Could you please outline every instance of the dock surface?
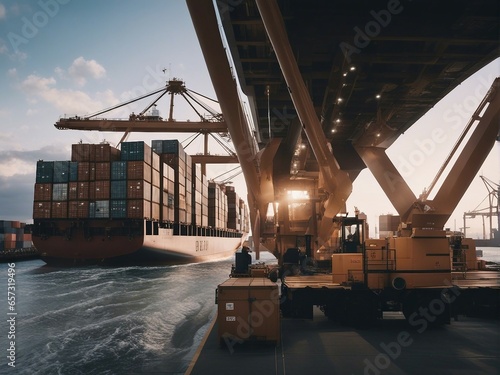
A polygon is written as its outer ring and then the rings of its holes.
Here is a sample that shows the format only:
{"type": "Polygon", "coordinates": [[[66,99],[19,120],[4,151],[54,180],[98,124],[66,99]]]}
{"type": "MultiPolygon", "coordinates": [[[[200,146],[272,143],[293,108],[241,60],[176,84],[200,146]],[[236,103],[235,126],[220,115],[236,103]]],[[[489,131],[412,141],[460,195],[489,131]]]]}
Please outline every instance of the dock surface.
{"type": "Polygon", "coordinates": [[[424,329],[423,324],[412,327],[397,313],[388,313],[374,327],[363,329],[348,327],[329,321],[319,310],[315,309],[313,320],[289,319],[281,319],[281,345],[255,342],[238,343],[220,348],[217,336],[217,321],[213,323],[186,373],[187,375],[226,374],[257,374],[261,375],[274,374],[292,375],[317,374],[368,374],[372,375],[385,374],[393,375],[414,374],[447,374],[451,375],[500,374],[500,320],[463,317],[443,327],[424,329]]]}

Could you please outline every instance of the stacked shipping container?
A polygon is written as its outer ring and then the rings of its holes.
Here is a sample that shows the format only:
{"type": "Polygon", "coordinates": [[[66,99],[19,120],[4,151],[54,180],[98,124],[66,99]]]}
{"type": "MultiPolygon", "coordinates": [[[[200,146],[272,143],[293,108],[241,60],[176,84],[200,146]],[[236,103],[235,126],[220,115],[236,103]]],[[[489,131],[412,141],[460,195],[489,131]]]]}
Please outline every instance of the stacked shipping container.
{"type": "Polygon", "coordinates": [[[176,140],[154,140],[152,143],[152,148],[155,153],[159,155],[163,178],[162,195],[162,208],[164,211],[168,210],[170,221],[187,224],[191,224],[191,216],[188,221],[186,198],[187,191],[186,186],[186,178],[187,174],[186,167],[186,154],[180,143],[176,140]],[[170,215],[173,213],[173,217],[170,215]],[[173,212],[171,210],[173,207],[173,212]]]}
{"type": "Polygon", "coordinates": [[[199,226],[208,227],[208,181],[205,175],[202,175],[200,165],[193,164],[192,168],[193,172],[193,187],[192,189],[193,193],[192,197],[193,215],[193,223],[199,226]]]}
{"type": "Polygon", "coordinates": [[[206,176],[202,175],[199,166],[193,165],[191,156],[187,155],[182,146],[177,140],[157,140],[152,142],[152,148],[142,141],[122,143],[121,151],[106,144],[76,144],[72,146],[71,161],[38,161],[34,197],[34,205],[33,218],[38,219],[76,219],[81,218],[144,219],[223,229],[246,230],[242,216],[247,213],[242,202],[232,188],[228,188],[230,203],[218,184],[208,182],[206,176]],[[228,216],[228,208],[231,212],[228,216]]]}
{"type": "Polygon", "coordinates": [[[227,228],[227,211],[228,201],[227,197],[222,190],[219,185],[214,182],[209,182],[208,191],[208,222],[209,226],[217,228],[227,228]]]}
{"type": "Polygon", "coordinates": [[[33,247],[32,240],[32,235],[27,231],[26,224],[18,221],[14,221],[0,220],[0,252],[12,250],[17,249],[28,249],[33,247]]]}

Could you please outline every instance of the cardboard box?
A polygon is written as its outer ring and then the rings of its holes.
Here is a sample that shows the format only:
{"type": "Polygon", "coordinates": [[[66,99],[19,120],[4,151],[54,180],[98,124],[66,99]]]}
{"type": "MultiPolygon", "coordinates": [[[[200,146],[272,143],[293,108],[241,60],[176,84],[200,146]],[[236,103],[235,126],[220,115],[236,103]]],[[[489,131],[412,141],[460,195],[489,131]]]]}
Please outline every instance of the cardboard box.
{"type": "Polygon", "coordinates": [[[217,287],[218,316],[217,317],[219,342],[222,347],[227,344],[251,340],[268,341],[279,343],[280,339],[280,310],[278,285],[265,278],[231,278],[217,287]]]}

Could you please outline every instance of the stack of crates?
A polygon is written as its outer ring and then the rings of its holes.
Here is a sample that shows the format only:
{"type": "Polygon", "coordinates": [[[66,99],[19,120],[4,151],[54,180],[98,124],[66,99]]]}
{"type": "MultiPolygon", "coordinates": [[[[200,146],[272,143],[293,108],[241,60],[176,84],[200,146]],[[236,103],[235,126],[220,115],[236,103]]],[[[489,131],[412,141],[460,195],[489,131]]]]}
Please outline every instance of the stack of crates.
{"type": "Polygon", "coordinates": [[[218,327],[218,338],[221,348],[228,343],[239,341],[258,340],[271,342],[278,344],[281,340],[279,293],[278,285],[265,277],[246,277],[244,278],[231,278],[219,285],[216,292],[218,309],[217,319],[218,327]]]}

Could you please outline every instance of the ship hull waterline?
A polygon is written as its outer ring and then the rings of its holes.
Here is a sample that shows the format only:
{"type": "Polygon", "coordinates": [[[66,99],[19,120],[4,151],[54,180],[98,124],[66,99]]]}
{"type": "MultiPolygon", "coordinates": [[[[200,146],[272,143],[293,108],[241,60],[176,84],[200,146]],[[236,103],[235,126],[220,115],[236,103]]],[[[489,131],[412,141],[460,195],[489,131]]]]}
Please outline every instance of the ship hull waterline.
{"type": "Polygon", "coordinates": [[[45,234],[33,236],[34,246],[39,250],[41,259],[48,264],[55,265],[76,265],[103,264],[107,265],[120,264],[148,265],[165,264],[181,264],[202,262],[227,258],[234,254],[247,236],[243,233],[234,233],[232,237],[218,236],[218,232],[210,232],[210,235],[182,235],[174,234],[174,229],[158,228],[154,234],[127,233],[113,234],[113,231],[97,235],[89,235],[87,231],[78,228],[71,231],[71,235],[64,234],[50,235],[45,234]]]}

